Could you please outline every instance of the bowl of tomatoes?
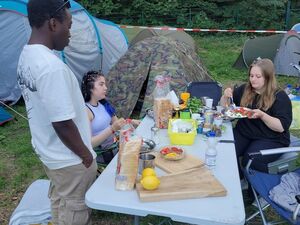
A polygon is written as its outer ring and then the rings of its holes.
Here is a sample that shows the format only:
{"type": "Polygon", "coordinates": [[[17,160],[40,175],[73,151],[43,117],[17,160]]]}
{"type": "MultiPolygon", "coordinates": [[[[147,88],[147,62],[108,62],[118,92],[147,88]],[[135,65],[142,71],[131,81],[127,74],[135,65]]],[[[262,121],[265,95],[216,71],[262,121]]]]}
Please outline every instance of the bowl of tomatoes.
{"type": "Polygon", "coordinates": [[[160,154],[164,159],[174,161],[179,160],[184,158],[184,151],[181,147],[175,146],[165,146],[160,150],[160,154]]]}

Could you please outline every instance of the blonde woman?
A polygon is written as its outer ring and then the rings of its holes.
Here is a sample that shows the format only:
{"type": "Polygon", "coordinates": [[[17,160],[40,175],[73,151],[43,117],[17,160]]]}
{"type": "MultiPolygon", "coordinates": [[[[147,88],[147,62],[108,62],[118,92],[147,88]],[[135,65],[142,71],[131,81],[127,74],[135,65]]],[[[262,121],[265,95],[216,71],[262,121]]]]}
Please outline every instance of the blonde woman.
{"type": "MultiPolygon", "coordinates": [[[[235,145],[237,157],[243,156],[242,166],[245,166],[249,160],[248,153],[255,152],[263,149],[267,149],[285,147],[289,146],[290,140],[289,128],[292,121],[292,108],[290,99],[284,91],[278,88],[275,73],[274,65],[270,59],[258,59],[250,66],[248,74],[248,82],[233,90],[230,88],[225,89],[224,94],[221,99],[221,103],[224,107],[229,100],[229,98],[233,98],[234,103],[238,106],[246,107],[251,109],[251,116],[243,119],[239,119],[234,130],[235,145]]],[[[255,169],[262,171],[267,171],[267,163],[274,161],[281,155],[263,156],[253,162],[252,167],[255,169]]]]}

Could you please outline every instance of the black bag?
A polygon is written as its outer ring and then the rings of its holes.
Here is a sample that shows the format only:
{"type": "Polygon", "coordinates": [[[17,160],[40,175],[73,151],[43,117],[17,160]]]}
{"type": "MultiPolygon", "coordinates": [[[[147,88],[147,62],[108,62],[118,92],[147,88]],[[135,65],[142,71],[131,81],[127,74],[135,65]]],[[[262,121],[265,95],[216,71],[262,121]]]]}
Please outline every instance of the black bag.
{"type": "Polygon", "coordinates": [[[108,165],[110,162],[118,152],[118,142],[114,142],[113,144],[104,148],[100,146],[94,148],[95,153],[96,151],[97,156],[96,160],[99,166],[100,165],[108,165]]]}

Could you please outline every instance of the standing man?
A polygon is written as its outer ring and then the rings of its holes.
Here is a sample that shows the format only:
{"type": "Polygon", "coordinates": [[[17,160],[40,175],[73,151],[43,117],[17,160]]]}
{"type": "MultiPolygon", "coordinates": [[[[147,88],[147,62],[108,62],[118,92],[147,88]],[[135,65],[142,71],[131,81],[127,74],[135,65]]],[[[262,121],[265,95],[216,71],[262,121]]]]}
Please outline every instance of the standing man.
{"type": "Polygon", "coordinates": [[[43,163],[47,175],[51,181],[49,196],[51,200],[52,220],[54,225],[81,225],[90,224],[90,210],[85,204],[84,197],[87,190],[95,180],[97,172],[97,166],[95,161],[96,155],[92,148],[89,123],[84,102],[77,79],[71,70],[54,54],[52,50],[62,51],[69,43],[72,16],[69,10],[71,2],[60,0],[30,0],[27,5],[28,17],[32,32],[28,44],[24,46],[18,62],[18,80],[26,106],[32,138],[32,144],[35,151],[43,163]]]}

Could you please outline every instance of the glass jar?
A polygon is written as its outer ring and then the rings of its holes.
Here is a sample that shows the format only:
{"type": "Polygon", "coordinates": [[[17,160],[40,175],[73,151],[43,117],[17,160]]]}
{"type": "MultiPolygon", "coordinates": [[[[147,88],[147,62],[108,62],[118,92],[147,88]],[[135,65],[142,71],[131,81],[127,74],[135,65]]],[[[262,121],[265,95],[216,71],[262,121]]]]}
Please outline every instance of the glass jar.
{"type": "Polygon", "coordinates": [[[156,86],[154,90],[153,95],[154,100],[153,107],[154,114],[155,126],[162,129],[166,129],[168,126],[168,122],[170,118],[172,118],[173,105],[171,101],[168,97],[168,93],[170,92],[169,84],[170,78],[162,76],[156,76],[155,78],[156,86]]]}

